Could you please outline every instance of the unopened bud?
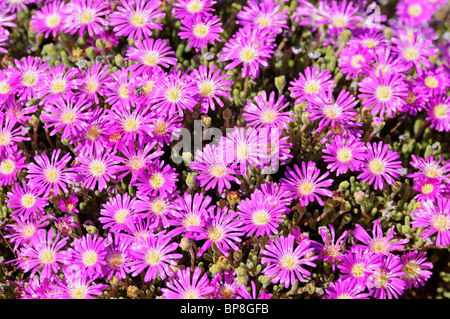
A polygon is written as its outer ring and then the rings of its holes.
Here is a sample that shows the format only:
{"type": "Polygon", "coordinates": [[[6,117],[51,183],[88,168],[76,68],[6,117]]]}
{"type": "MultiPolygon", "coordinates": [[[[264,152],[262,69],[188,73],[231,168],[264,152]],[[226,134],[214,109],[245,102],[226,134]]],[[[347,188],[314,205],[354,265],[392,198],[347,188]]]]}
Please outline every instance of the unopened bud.
{"type": "Polygon", "coordinates": [[[114,57],[114,61],[115,63],[118,67],[122,67],[123,65],[123,59],[122,55],[118,54],[114,57]]]}
{"type": "Polygon", "coordinates": [[[88,233],[92,235],[98,234],[98,230],[94,225],[90,225],[88,226],[84,225],[85,228],[88,233]]]}
{"type": "Polygon", "coordinates": [[[182,238],[180,242],[179,246],[183,251],[187,251],[191,248],[191,244],[190,240],[186,238],[182,238]]]}
{"type": "Polygon", "coordinates": [[[344,191],[347,190],[350,185],[351,184],[347,181],[344,181],[340,183],[339,186],[338,185],[340,191],[344,191]]]}
{"type": "Polygon", "coordinates": [[[211,117],[210,117],[206,115],[202,115],[201,118],[201,120],[202,126],[207,128],[211,126],[211,117]]]}
{"type": "Polygon", "coordinates": [[[346,212],[350,211],[351,207],[352,207],[350,203],[348,201],[344,200],[343,202],[342,200],[340,207],[341,211],[346,212]]]}
{"type": "Polygon", "coordinates": [[[127,287],[127,297],[135,299],[136,298],[140,295],[139,294],[140,291],[138,287],[132,285],[127,287]]]}
{"type": "Polygon", "coordinates": [[[232,111],[228,108],[226,108],[222,113],[223,117],[225,120],[229,120],[232,116],[232,111]]]}
{"type": "Polygon", "coordinates": [[[186,185],[190,188],[194,187],[196,183],[196,179],[194,174],[192,173],[188,173],[187,177],[186,178],[186,185]]]}
{"type": "Polygon", "coordinates": [[[279,93],[281,94],[286,84],[286,80],[284,75],[280,75],[282,76],[275,77],[275,85],[278,90],[279,93]]]}

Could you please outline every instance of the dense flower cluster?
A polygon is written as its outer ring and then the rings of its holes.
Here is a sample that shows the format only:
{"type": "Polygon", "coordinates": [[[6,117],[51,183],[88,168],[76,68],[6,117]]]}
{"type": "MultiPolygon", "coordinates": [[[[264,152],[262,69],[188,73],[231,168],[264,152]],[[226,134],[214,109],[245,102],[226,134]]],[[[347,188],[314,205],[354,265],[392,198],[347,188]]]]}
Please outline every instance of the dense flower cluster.
{"type": "Polygon", "coordinates": [[[250,0],[237,2],[208,0],[44,1],[0,2],[0,52],[4,53],[0,73],[0,180],[4,230],[2,244],[10,256],[4,266],[15,267],[15,274],[1,279],[16,298],[160,298],[265,299],[308,294],[322,298],[402,298],[409,289],[423,287],[432,275],[433,263],[427,258],[427,247],[446,252],[450,246],[450,165],[447,134],[450,130],[450,40],[435,31],[433,21],[449,10],[444,1],[400,0],[393,5],[394,12],[388,14],[369,1],[250,0]],[[31,46],[19,54],[13,47],[24,27],[31,46]],[[188,130],[201,143],[191,148],[188,130]],[[215,126],[223,135],[207,136],[215,126]],[[188,148],[176,149],[184,141],[188,148]],[[22,271],[23,281],[14,279],[22,271]]]}

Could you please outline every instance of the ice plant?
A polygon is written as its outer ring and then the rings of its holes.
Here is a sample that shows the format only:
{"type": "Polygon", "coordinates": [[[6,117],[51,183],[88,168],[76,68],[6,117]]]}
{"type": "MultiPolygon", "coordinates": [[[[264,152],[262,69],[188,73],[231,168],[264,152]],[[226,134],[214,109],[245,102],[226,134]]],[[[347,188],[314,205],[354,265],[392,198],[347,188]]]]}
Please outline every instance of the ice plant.
{"type": "Polygon", "coordinates": [[[103,26],[108,26],[108,21],[103,17],[110,13],[107,4],[100,0],[76,0],[69,3],[68,10],[69,13],[65,21],[64,28],[64,33],[74,34],[78,32],[78,34],[81,38],[86,30],[91,37],[99,33],[103,30],[103,26]]]}
{"type": "Polygon", "coordinates": [[[113,27],[113,31],[119,36],[124,36],[136,39],[149,38],[152,34],[153,29],[162,30],[163,24],[158,21],[165,16],[165,13],[160,9],[161,1],[157,0],[145,1],[147,0],[134,0],[129,2],[122,2],[110,16],[109,22],[111,27],[113,27]]]}
{"type": "Polygon", "coordinates": [[[299,77],[290,82],[291,87],[289,87],[290,92],[291,90],[290,96],[295,99],[296,99],[295,103],[298,104],[302,102],[308,101],[314,96],[318,96],[324,93],[332,92],[336,85],[333,81],[331,73],[326,69],[322,70],[316,66],[307,66],[304,71],[299,73],[299,77]]]}
{"type": "Polygon", "coordinates": [[[368,279],[367,287],[376,299],[398,299],[405,289],[406,285],[404,281],[401,277],[405,275],[400,257],[393,254],[389,254],[385,255],[380,255],[380,264],[379,268],[375,269],[368,279]]]}
{"type": "Polygon", "coordinates": [[[399,154],[393,150],[389,150],[389,145],[385,144],[381,141],[377,143],[376,142],[372,143],[366,143],[367,151],[363,156],[360,170],[363,171],[356,177],[365,183],[374,184],[374,190],[379,189],[383,190],[386,188],[385,183],[386,182],[390,185],[394,184],[396,178],[400,176],[400,171],[402,167],[399,154]]]}
{"type": "Polygon", "coordinates": [[[270,277],[273,283],[279,283],[287,288],[291,287],[297,278],[300,282],[304,281],[303,276],[308,276],[312,273],[303,267],[305,266],[316,267],[315,263],[313,261],[318,257],[308,255],[315,250],[311,245],[310,241],[306,239],[295,245],[294,236],[290,234],[287,236],[274,237],[261,251],[262,256],[261,263],[269,265],[263,269],[263,274],[264,274],[270,277]]]}
{"type": "Polygon", "coordinates": [[[347,173],[349,171],[358,171],[361,165],[361,160],[366,152],[365,144],[360,140],[352,136],[345,138],[338,135],[328,143],[323,151],[322,157],[325,162],[329,162],[326,168],[333,172],[335,171],[337,176],[347,173]]]}
{"type": "Polygon", "coordinates": [[[354,284],[351,280],[347,279],[348,280],[342,280],[340,279],[330,283],[329,287],[325,289],[324,299],[369,299],[370,293],[363,293],[364,287],[359,286],[354,284]]]}
{"type": "Polygon", "coordinates": [[[126,229],[126,220],[135,214],[135,207],[137,199],[136,198],[132,198],[126,193],[122,195],[118,194],[115,196],[110,198],[103,206],[100,211],[99,221],[104,229],[109,229],[113,232],[117,232],[122,231],[126,229]]]}
{"type": "Polygon", "coordinates": [[[260,2],[249,0],[245,6],[236,15],[237,20],[236,23],[243,26],[247,25],[259,27],[257,28],[268,30],[276,34],[280,34],[284,29],[288,29],[287,21],[288,19],[287,10],[281,10],[281,4],[271,0],[260,2]]]}
{"type": "Polygon", "coordinates": [[[130,47],[127,51],[125,60],[136,61],[139,63],[131,65],[129,69],[138,71],[149,70],[151,71],[155,68],[160,68],[162,67],[167,68],[171,65],[176,65],[177,59],[172,56],[176,52],[171,50],[168,42],[159,38],[155,39],[151,38],[142,40],[137,40],[134,47],[130,47]]]}
{"type": "Polygon", "coordinates": [[[182,19],[188,16],[202,15],[206,13],[210,13],[216,10],[212,7],[217,3],[213,0],[177,0],[172,3],[172,10],[174,17],[178,19],[182,19]]]}
{"type": "Polygon", "coordinates": [[[212,14],[206,14],[200,15],[188,16],[182,19],[180,29],[179,35],[180,39],[187,39],[188,47],[193,47],[197,51],[207,48],[208,43],[212,45],[216,42],[222,42],[219,34],[223,32],[221,20],[220,18],[212,14]]]}
{"type": "Polygon", "coordinates": [[[350,231],[344,231],[337,239],[335,234],[335,230],[333,226],[329,224],[329,230],[323,227],[319,229],[319,234],[321,235],[323,243],[315,241],[311,241],[311,244],[317,254],[317,258],[321,259],[325,261],[330,261],[332,264],[332,270],[335,271],[337,261],[340,262],[345,251],[343,247],[345,244],[350,231]]]}
{"type": "Polygon", "coordinates": [[[436,199],[436,201],[426,200],[422,201],[420,207],[418,207],[413,211],[412,216],[411,226],[417,228],[424,227],[420,234],[424,240],[432,236],[435,237],[436,246],[443,247],[448,247],[450,244],[450,200],[444,197],[436,199]]]}
{"type": "Polygon", "coordinates": [[[320,205],[324,205],[323,200],[318,196],[321,195],[331,197],[332,195],[332,191],[326,188],[332,185],[333,181],[332,179],[324,179],[329,175],[329,171],[320,176],[321,172],[314,162],[310,161],[306,162],[302,162],[300,168],[296,163],[293,170],[288,166],[284,177],[280,181],[283,187],[287,190],[291,192],[294,199],[298,199],[301,206],[306,206],[311,202],[317,201],[320,205]]]}
{"type": "Polygon", "coordinates": [[[412,250],[407,252],[406,252],[401,255],[401,261],[403,265],[403,272],[405,273],[404,280],[406,284],[405,289],[410,289],[413,285],[415,289],[425,285],[425,281],[426,281],[430,278],[432,274],[431,269],[433,268],[433,264],[430,262],[426,262],[426,253],[419,252],[418,250],[412,250]]]}
{"type": "Polygon", "coordinates": [[[44,6],[33,15],[31,20],[30,25],[33,30],[37,31],[37,35],[44,34],[44,38],[48,38],[50,34],[55,38],[60,30],[61,32],[67,16],[66,10],[66,4],[61,1],[55,1],[44,6]]]}
{"type": "Polygon", "coordinates": [[[17,216],[23,216],[27,218],[34,215],[36,213],[43,210],[46,205],[48,205],[48,201],[43,197],[38,195],[38,189],[37,189],[28,185],[25,180],[20,183],[15,183],[12,187],[11,191],[7,192],[7,197],[5,200],[9,208],[13,209],[12,213],[17,216]]]}
{"type": "Polygon", "coordinates": [[[168,164],[165,165],[164,161],[156,160],[147,165],[145,170],[141,170],[138,175],[136,179],[136,185],[138,193],[142,195],[149,195],[154,196],[159,195],[164,196],[171,193],[175,190],[178,179],[178,175],[175,171],[175,169],[168,164]]]}
{"type": "Polygon", "coordinates": [[[162,297],[166,299],[205,299],[208,295],[214,291],[214,287],[211,284],[206,273],[202,273],[202,268],[196,267],[191,273],[191,269],[188,266],[187,268],[178,270],[176,276],[172,282],[167,282],[165,287],[161,289],[162,293],[162,297]]]}
{"type": "Polygon", "coordinates": [[[345,252],[341,257],[340,262],[337,266],[340,272],[339,278],[343,280],[351,280],[354,284],[365,288],[366,286],[367,279],[372,273],[375,269],[379,268],[379,261],[378,254],[364,247],[356,246],[352,246],[349,251],[345,252]]]}

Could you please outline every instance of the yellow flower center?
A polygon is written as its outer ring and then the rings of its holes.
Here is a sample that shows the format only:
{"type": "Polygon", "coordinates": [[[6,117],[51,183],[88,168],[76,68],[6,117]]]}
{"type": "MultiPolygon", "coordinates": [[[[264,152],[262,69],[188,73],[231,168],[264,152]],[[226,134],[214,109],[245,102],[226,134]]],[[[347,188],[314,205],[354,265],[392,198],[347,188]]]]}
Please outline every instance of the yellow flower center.
{"type": "Polygon", "coordinates": [[[407,11],[408,15],[415,18],[420,16],[422,13],[423,9],[421,5],[416,3],[408,6],[407,11]]]}
{"type": "Polygon", "coordinates": [[[0,133],[0,146],[5,146],[10,145],[11,141],[11,134],[8,132],[2,132],[4,133],[0,133]]]}
{"type": "Polygon", "coordinates": [[[366,48],[371,48],[376,47],[378,43],[375,39],[369,39],[371,38],[367,39],[366,39],[362,41],[363,46],[368,47],[366,48]]]}
{"type": "Polygon", "coordinates": [[[114,254],[110,256],[107,261],[109,265],[113,268],[118,268],[122,266],[124,262],[123,255],[121,254],[114,254]]]}
{"type": "Polygon", "coordinates": [[[351,59],[351,61],[350,61],[353,68],[361,68],[363,66],[361,62],[365,63],[365,59],[364,56],[360,54],[355,54],[351,59]]]}
{"type": "Polygon", "coordinates": [[[83,299],[86,297],[87,293],[87,287],[83,286],[78,286],[71,288],[68,292],[68,294],[74,299],[83,299]]]}
{"type": "Polygon", "coordinates": [[[428,194],[432,193],[434,188],[433,184],[429,183],[425,183],[427,184],[422,185],[421,189],[422,193],[427,194],[428,194]]]}
{"type": "Polygon", "coordinates": [[[9,93],[10,89],[11,91],[11,87],[6,81],[2,81],[1,83],[0,81],[0,94],[5,94],[9,93]]]}
{"type": "Polygon", "coordinates": [[[389,281],[389,276],[386,272],[382,270],[383,271],[378,272],[374,274],[374,278],[378,287],[385,287],[388,285],[389,281]]]}
{"type": "Polygon", "coordinates": [[[44,171],[44,175],[47,181],[51,183],[54,183],[58,181],[61,173],[56,167],[52,166],[51,166],[44,171]]]}
{"type": "Polygon", "coordinates": [[[424,81],[426,86],[433,89],[437,87],[439,84],[438,80],[433,76],[427,76],[424,81]]]}
{"type": "Polygon", "coordinates": [[[168,89],[167,90],[165,94],[166,100],[167,100],[172,103],[176,103],[182,98],[181,87],[177,87],[172,87],[168,89]]]}
{"type": "Polygon", "coordinates": [[[408,91],[408,97],[404,99],[406,100],[405,101],[409,104],[414,104],[417,99],[416,95],[412,92],[408,91]]]}
{"type": "Polygon", "coordinates": [[[200,94],[202,97],[206,97],[211,96],[214,91],[215,86],[213,85],[215,84],[210,81],[206,81],[208,80],[201,82],[198,86],[200,93],[200,94]]]}
{"type": "Polygon", "coordinates": [[[410,279],[414,279],[418,276],[420,275],[421,269],[420,267],[415,261],[411,260],[406,263],[402,269],[405,274],[406,277],[410,279]]]}
{"type": "Polygon", "coordinates": [[[392,97],[392,89],[388,86],[381,85],[376,89],[375,94],[375,95],[379,101],[384,102],[389,101],[392,97]]]}
{"type": "Polygon", "coordinates": [[[315,189],[315,185],[314,184],[307,181],[302,181],[304,182],[299,183],[298,188],[297,186],[298,192],[302,195],[309,195],[313,193],[315,189]]]}
{"type": "Polygon", "coordinates": [[[37,82],[38,77],[37,72],[29,70],[31,71],[26,71],[22,76],[21,81],[23,85],[27,87],[31,87],[35,86],[37,82]]]}
{"type": "Polygon", "coordinates": [[[437,229],[439,231],[446,231],[450,229],[450,222],[449,217],[443,214],[438,214],[432,218],[432,223],[433,227],[437,229]]]}
{"type": "Polygon", "coordinates": [[[249,63],[253,61],[258,57],[258,53],[257,52],[254,48],[250,47],[244,47],[240,52],[239,54],[240,60],[244,62],[245,63],[249,63]]]}
{"type": "Polygon", "coordinates": [[[442,104],[440,104],[436,106],[433,111],[434,115],[437,119],[443,119],[447,117],[449,110],[449,109],[446,105],[442,104]]]}
{"type": "Polygon", "coordinates": [[[229,299],[233,296],[235,292],[232,286],[227,284],[224,284],[224,285],[220,287],[218,292],[220,296],[224,299],[229,299]]]}
{"type": "Polygon", "coordinates": [[[251,217],[252,223],[258,226],[263,226],[267,224],[270,220],[271,219],[270,216],[267,211],[263,209],[259,209],[254,212],[251,217]]]}
{"type": "Polygon", "coordinates": [[[196,214],[189,214],[185,216],[182,223],[184,227],[194,226],[198,226],[201,225],[201,221],[200,217],[196,214]]]}
{"type": "Polygon", "coordinates": [[[147,21],[147,19],[146,15],[140,12],[136,12],[132,14],[130,18],[130,22],[135,28],[141,27],[145,25],[147,21]]]}
{"type": "Polygon", "coordinates": [[[65,110],[61,115],[61,122],[64,124],[71,124],[76,120],[77,116],[77,114],[71,110],[65,110]]]}
{"type": "Polygon", "coordinates": [[[144,55],[143,60],[142,62],[147,66],[151,67],[156,65],[159,61],[159,55],[157,51],[151,51],[149,52],[148,52],[144,55]]]}
{"type": "Polygon", "coordinates": [[[154,200],[151,204],[151,210],[154,214],[158,215],[162,215],[166,209],[166,205],[167,206],[165,201],[160,199],[156,199],[158,200],[154,200]]]}
{"type": "Polygon", "coordinates": [[[93,21],[95,14],[93,10],[88,9],[86,10],[80,14],[80,22],[82,25],[91,23],[93,21]]]}
{"type": "Polygon", "coordinates": [[[238,160],[244,160],[248,158],[249,154],[250,153],[249,148],[247,144],[241,144],[237,146],[236,151],[236,156],[238,160]]]}
{"type": "Polygon", "coordinates": [[[121,98],[124,99],[128,98],[131,91],[127,89],[127,85],[128,86],[125,82],[124,84],[120,85],[118,89],[118,93],[121,98]]]}
{"type": "Polygon", "coordinates": [[[66,86],[66,82],[64,80],[60,79],[56,79],[52,82],[51,91],[54,94],[60,93],[64,91],[66,86]]]}
{"type": "Polygon", "coordinates": [[[417,48],[412,46],[407,46],[402,53],[405,60],[409,61],[413,61],[419,58],[419,52],[417,48]]]}
{"type": "Polygon", "coordinates": [[[271,109],[266,109],[268,110],[263,111],[261,115],[261,119],[264,124],[269,124],[273,123],[276,119],[278,114],[275,110],[271,109]]]}
{"type": "Polygon", "coordinates": [[[122,128],[123,128],[125,132],[133,132],[137,131],[140,125],[140,121],[133,117],[129,117],[122,121],[122,128]]]}
{"type": "Polygon", "coordinates": [[[203,38],[207,36],[209,32],[210,27],[208,25],[201,23],[199,24],[198,24],[194,27],[193,32],[195,36],[195,37],[199,38],[203,38]]]}
{"type": "Polygon", "coordinates": [[[155,189],[159,189],[160,187],[164,185],[165,181],[164,176],[160,173],[154,173],[150,178],[149,182],[151,186],[155,189]]]}
{"type": "Polygon", "coordinates": [[[28,209],[34,206],[36,202],[36,198],[33,194],[27,193],[28,194],[24,194],[21,198],[21,206],[22,206],[28,209]]]}
{"type": "Polygon", "coordinates": [[[377,253],[381,253],[385,254],[389,252],[388,248],[387,250],[387,245],[384,239],[380,238],[382,239],[373,239],[370,244],[370,247],[373,252],[377,253]]]}
{"type": "Polygon", "coordinates": [[[225,234],[223,230],[220,226],[209,227],[207,234],[209,239],[214,242],[219,242],[224,238],[225,234]]]}
{"type": "Polygon", "coordinates": [[[227,167],[221,164],[213,164],[209,171],[212,176],[216,178],[220,178],[226,175],[228,170],[227,167]]]}
{"type": "Polygon", "coordinates": [[[0,170],[3,175],[7,175],[11,174],[15,169],[16,167],[15,162],[9,159],[6,159],[2,161],[0,165],[0,170]]]}
{"type": "Polygon", "coordinates": [[[305,82],[304,91],[309,94],[312,93],[318,93],[320,89],[320,86],[318,82],[314,80],[310,80],[305,82]]]}
{"type": "Polygon", "coordinates": [[[338,297],[337,295],[337,299],[353,299],[349,294],[345,293],[341,293],[338,297]]]}
{"type": "Polygon", "coordinates": [[[330,119],[334,119],[339,117],[342,113],[341,109],[335,104],[333,104],[335,103],[324,106],[323,111],[325,116],[330,119]]]}
{"type": "Polygon", "coordinates": [[[292,270],[296,268],[298,264],[298,258],[294,255],[290,253],[286,253],[280,258],[279,263],[280,261],[280,266],[285,269],[292,270]]]}
{"type": "Polygon", "coordinates": [[[92,125],[88,130],[86,134],[86,138],[93,141],[97,139],[99,136],[101,132],[100,128],[96,125],[92,125]]]}
{"type": "Polygon", "coordinates": [[[190,13],[196,13],[200,12],[203,8],[204,5],[202,1],[195,0],[191,0],[187,5],[187,11],[190,13]]]}
{"type": "Polygon", "coordinates": [[[352,158],[352,153],[351,149],[350,149],[346,147],[342,147],[342,148],[338,150],[337,155],[337,159],[341,162],[345,162],[345,163],[349,162],[352,158]]]}
{"type": "Polygon", "coordinates": [[[98,255],[95,251],[91,250],[88,250],[82,254],[82,261],[84,265],[88,267],[91,266],[95,265],[98,260],[98,255]]]}
{"type": "Polygon", "coordinates": [[[189,288],[189,289],[182,293],[182,298],[180,299],[199,299],[199,294],[197,289],[193,288],[189,288]]]}
{"type": "Polygon", "coordinates": [[[351,274],[355,277],[359,278],[364,276],[365,269],[362,263],[356,263],[358,264],[354,264],[351,271],[351,274]]]}
{"type": "Polygon", "coordinates": [[[369,162],[369,170],[374,174],[383,174],[385,171],[385,164],[380,159],[376,158],[369,162]]]}
{"type": "Polygon", "coordinates": [[[162,120],[160,120],[155,123],[157,127],[154,131],[154,133],[158,135],[162,135],[166,134],[168,129],[169,125],[168,123],[162,120]]]}
{"type": "Polygon", "coordinates": [[[348,18],[346,16],[342,15],[336,15],[332,20],[333,25],[337,28],[344,28],[346,27],[348,22],[348,18]]]}
{"type": "Polygon", "coordinates": [[[153,86],[154,88],[155,82],[153,81],[148,81],[143,87],[145,94],[148,94],[153,91],[153,86]]]}
{"type": "Polygon", "coordinates": [[[129,161],[128,166],[135,172],[144,167],[145,166],[145,162],[142,156],[132,156],[129,161]]]}
{"type": "Polygon", "coordinates": [[[85,90],[90,93],[95,93],[99,87],[98,81],[92,79],[85,82],[85,90]]]}
{"type": "Polygon", "coordinates": [[[100,160],[93,160],[89,165],[89,170],[92,175],[96,177],[103,175],[106,171],[106,166],[104,162],[100,160]]]}
{"type": "Polygon", "coordinates": [[[149,250],[145,255],[144,258],[145,262],[149,265],[154,266],[158,265],[161,261],[162,257],[161,253],[158,250],[154,249],[153,250],[149,250]]]}
{"type": "Polygon", "coordinates": [[[50,264],[55,261],[56,257],[56,255],[54,251],[50,249],[43,249],[39,254],[39,260],[44,264],[50,264]]]}
{"type": "Polygon", "coordinates": [[[271,21],[270,17],[263,15],[259,15],[255,20],[256,23],[260,25],[260,27],[267,27],[271,25],[271,21]]]}
{"type": "Polygon", "coordinates": [[[49,28],[54,28],[60,24],[61,20],[61,18],[59,14],[55,13],[47,16],[45,20],[45,25],[49,28]]]}

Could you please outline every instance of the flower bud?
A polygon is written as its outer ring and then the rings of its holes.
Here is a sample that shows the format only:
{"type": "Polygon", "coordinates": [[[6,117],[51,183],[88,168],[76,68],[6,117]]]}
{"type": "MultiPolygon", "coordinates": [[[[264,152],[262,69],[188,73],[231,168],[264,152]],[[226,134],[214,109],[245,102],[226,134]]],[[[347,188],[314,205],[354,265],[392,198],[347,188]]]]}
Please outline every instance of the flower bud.
{"type": "Polygon", "coordinates": [[[340,209],[341,211],[346,212],[350,211],[350,210],[352,207],[350,203],[347,201],[345,200],[341,202],[340,209]]]}
{"type": "Polygon", "coordinates": [[[191,247],[191,243],[189,239],[187,238],[182,238],[180,242],[179,247],[184,251],[189,251],[189,250],[191,247]]]}
{"type": "Polygon", "coordinates": [[[123,60],[124,62],[122,55],[118,54],[114,57],[114,61],[115,63],[118,67],[122,67],[123,65],[123,60]]]}
{"type": "Polygon", "coordinates": [[[211,117],[210,117],[206,115],[202,115],[201,118],[201,123],[203,127],[209,128],[211,125],[211,117]]]}
{"type": "Polygon", "coordinates": [[[375,130],[380,131],[385,126],[385,122],[381,118],[377,117],[374,117],[372,121],[372,126],[375,130]]]}
{"type": "Polygon", "coordinates": [[[342,40],[347,41],[350,39],[351,35],[352,34],[350,30],[346,29],[342,31],[341,36],[342,40]]]}
{"type": "Polygon", "coordinates": [[[40,119],[33,114],[29,120],[28,119],[28,123],[32,126],[38,126],[38,125],[40,121],[40,119]]]}
{"type": "Polygon", "coordinates": [[[286,80],[284,75],[280,75],[282,76],[275,77],[275,85],[278,90],[279,93],[281,94],[286,84],[286,80]]]}
{"type": "Polygon", "coordinates": [[[340,183],[339,186],[338,185],[340,191],[344,191],[347,190],[350,185],[351,184],[347,181],[344,181],[340,183]]]}
{"type": "Polygon", "coordinates": [[[210,270],[212,276],[214,276],[221,271],[221,267],[219,265],[215,264],[210,264],[209,270],[210,270]]]}
{"type": "Polygon", "coordinates": [[[132,285],[127,287],[127,297],[135,299],[138,298],[140,291],[138,287],[132,285]]]}
{"type": "Polygon", "coordinates": [[[86,56],[90,58],[91,60],[95,60],[95,48],[91,46],[85,49],[86,56]]]}
{"type": "Polygon", "coordinates": [[[236,276],[240,277],[245,275],[246,272],[244,268],[242,267],[238,267],[235,269],[236,275],[236,276]]]}
{"type": "Polygon", "coordinates": [[[188,174],[186,178],[186,185],[190,188],[194,187],[196,183],[196,181],[195,174],[192,173],[188,173],[188,174]]]}
{"type": "Polygon", "coordinates": [[[231,119],[232,115],[232,111],[228,108],[226,108],[222,113],[224,119],[227,120],[231,119]]]}
{"type": "Polygon", "coordinates": [[[364,200],[365,198],[365,194],[363,192],[359,191],[358,193],[357,191],[354,195],[355,200],[357,204],[361,204],[364,200]]]}

